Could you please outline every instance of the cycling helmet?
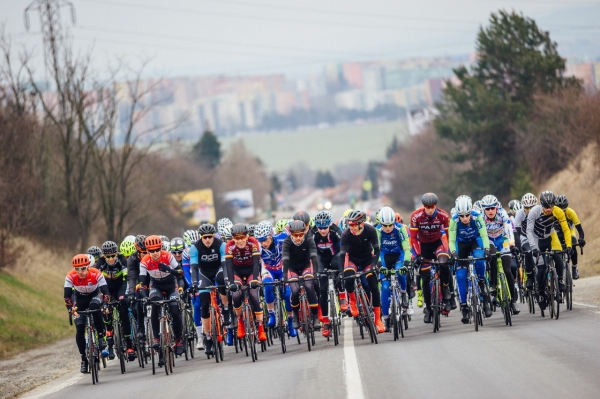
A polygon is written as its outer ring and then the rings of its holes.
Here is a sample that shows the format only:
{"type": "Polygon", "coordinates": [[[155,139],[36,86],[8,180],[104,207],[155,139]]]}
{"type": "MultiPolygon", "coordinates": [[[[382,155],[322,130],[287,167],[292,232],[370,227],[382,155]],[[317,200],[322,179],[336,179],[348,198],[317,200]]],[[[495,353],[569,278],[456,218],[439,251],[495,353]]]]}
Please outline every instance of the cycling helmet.
{"type": "Polygon", "coordinates": [[[162,243],[161,249],[165,251],[170,251],[170,241],[162,241],[161,239],[162,243]]]}
{"type": "Polygon", "coordinates": [[[522,204],[519,200],[515,199],[510,201],[508,206],[511,211],[511,212],[515,213],[520,210],[523,209],[523,205],[522,204]]]}
{"type": "Polygon", "coordinates": [[[463,195],[461,195],[456,199],[455,204],[455,209],[457,214],[462,216],[470,214],[473,208],[472,200],[469,196],[463,195]]]}
{"type": "Polygon", "coordinates": [[[219,232],[220,236],[226,240],[231,240],[232,238],[232,227],[230,226],[223,226],[221,231],[220,229],[219,232]]]}
{"type": "Polygon", "coordinates": [[[310,227],[314,227],[315,225],[315,218],[313,217],[312,216],[309,220],[309,225],[310,227]]]}
{"type": "Polygon", "coordinates": [[[250,236],[254,236],[255,230],[256,225],[254,224],[250,224],[248,227],[248,235],[250,236]]]}
{"type": "Polygon", "coordinates": [[[178,237],[174,238],[173,238],[170,243],[170,251],[183,251],[184,249],[184,241],[182,238],[178,237]]]}
{"type": "Polygon", "coordinates": [[[555,205],[564,210],[569,206],[568,198],[564,195],[560,194],[562,195],[557,195],[555,199],[555,205]]]}
{"type": "Polygon", "coordinates": [[[146,250],[145,241],[147,237],[144,235],[137,235],[135,241],[135,245],[138,252],[145,252],[146,250]]]}
{"type": "Polygon", "coordinates": [[[126,240],[121,243],[119,250],[119,252],[123,254],[126,258],[130,256],[135,252],[136,248],[134,242],[126,240]]]}
{"type": "Polygon", "coordinates": [[[421,199],[422,204],[425,205],[429,206],[436,205],[438,201],[438,198],[436,194],[432,193],[424,193],[421,199]]]}
{"type": "Polygon", "coordinates": [[[116,243],[112,241],[106,241],[106,242],[102,244],[102,254],[104,255],[109,254],[113,254],[118,252],[118,248],[116,243]]]}
{"type": "Polygon", "coordinates": [[[201,225],[200,225],[198,229],[198,234],[200,237],[204,235],[211,234],[213,235],[216,234],[216,229],[213,224],[205,223],[201,225]]]}
{"type": "Polygon", "coordinates": [[[166,236],[162,235],[159,236],[163,242],[166,241],[170,243],[170,239],[166,236]]]}
{"type": "Polygon", "coordinates": [[[198,233],[194,230],[189,230],[185,231],[183,235],[183,239],[189,247],[199,240],[198,233]]]}
{"type": "Polygon", "coordinates": [[[157,249],[162,248],[162,243],[163,243],[159,236],[155,235],[151,235],[146,238],[145,242],[145,246],[147,250],[153,250],[157,249]]]}
{"type": "Polygon", "coordinates": [[[306,228],[306,224],[301,220],[292,220],[294,221],[290,222],[289,227],[292,234],[295,233],[301,232],[303,233],[304,232],[306,228]]]}
{"type": "Polygon", "coordinates": [[[346,230],[348,226],[347,225],[347,219],[344,217],[340,219],[339,223],[339,227],[342,231],[346,230]]]}
{"type": "Polygon", "coordinates": [[[521,202],[524,208],[531,208],[537,205],[538,203],[537,197],[533,194],[531,193],[527,193],[522,197],[521,202]]]}
{"type": "Polygon", "coordinates": [[[366,216],[365,212],[358,210],[354,210],[346,217],[346,222],[353,222],[358,223],[367,221],[366,220],[366,216]]]}
{"type": "Polygon", "coordinates": [[[318,213],[315,217],[314,221],[317,228],[326,228],[330,226],[332,222],[332,215],[330,211],[323,210],[318,213]]]}
{"type": "Polygon", "coordinates": [[[72,258],[72,266],[75,267],[79,267],[92,266],[92,262],[88,254],[78,254],[72,258]]]}
{"type": "Polygon", "coordinates": [[[309,224],[310,218],[309,214],[303,211],[298,211],[300,212],[297,212],[293,215],[292,220],[299,220],[303,221],[305,225],[309,224]]]}
{"type": "Polygon", "coordinates": [[[457,213],[456,208],[453,207],[450,212],[451,216],[454,217],[457,213]]]}
{"type": "Polygon", "coordinates": [[[222,218],[217,221],[217,230],[220,231],[221,231],[224,226],[232,227],[233,225],[233,224],[230,219],[226,218],[222,218]]]}
{"type": "Polygon", "coordinates": [[[553,192],[551,191],[545,191],[541,193],[540,198],[540,204],[545,208],[550,208],[554,206],[555,204],[556,198],[553,192]]]}
{"type": "Polygon", "coordinates": [[[245,224],[240,223],[233,225],[231,229],[231,232],[233,236],[244,235],[248,235],[249,233],[248,226],[245,224]]]}
{"type": "Polygon", "coordinates": [[[476,211],[482,212],[483,210],[483,208],[481,204],[481,200],[480,200],[473,202],[473,209],[478,210],[476,211]]]}
{"type": "Polygon", "coordinates": [[[91,246],[93,247],[88,248],[87,253],[88,254],[92,255],[94,258],[98,258],[102,255],[102,251],[99,247],[95,246],[91,246]]]}
{"type": "Polygon", "coordinates": [[[258,223],[254,231],[254,235],[257,240],[262,241],[266,240],[272,233],[272,225],[270,221],[266,220],[265,220],[258,223]]]}
{"type": "Polygon", "coordinates": [[[353,210],[352,208],[349,208],[345,210],[343,214],[343,216],[344,218],[348,216],[353,210]]]}
{"type": "Polygon", "coordinates": [[[287,219],[280,219],[275,225],[274,229],[276,234],[279,234],[284,231],[287,226],[288,226],[289,220],[287,219]]]}
{"type": "Polygon", "coordinates": [[[495,196],[491,195],[487,195],[482,198],[481,203],[482,208],[486,208],[499,207],[499,202],[497,198],[495,196]]]}
{"type": "Polygon", "coordinates": [[[128,241],[135,242],[135,239],[136,237],[132,235],[130,235],[126,236],[123,240],[124,241],[128,241]]]}
{"type": "Polygon", "coordinates": [[[400,213],[396,212],[395,215],[397,224],[398,223],[403,223],[403,219],[400,213]]]}
{"type": "Polygon", "coordinates": [[[386,226],[392,225],[395,223],[396,219],[396,215],[392,208],[387,206],[383,207],[382,207],[378,215],[380,224],[386,226]]]}

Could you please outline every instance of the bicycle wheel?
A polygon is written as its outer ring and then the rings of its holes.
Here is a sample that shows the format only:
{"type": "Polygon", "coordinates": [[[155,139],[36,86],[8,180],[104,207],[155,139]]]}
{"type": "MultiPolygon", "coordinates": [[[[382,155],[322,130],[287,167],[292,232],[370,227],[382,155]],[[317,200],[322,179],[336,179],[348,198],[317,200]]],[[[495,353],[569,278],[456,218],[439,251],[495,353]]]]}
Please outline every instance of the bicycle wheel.
{"type": "Polygon", "coordinates": [[[399,329],[397,315],[397,307],[396,300],[393,290],[392,292],[392,304],[390,313],[388,317],[391,319],[393,336],[394,341],[397,341],[399,338],[399,329]]]}
{"type": "Polygon", "coordinates": [[[565,300],[567,310],[572,310],[572,300],[573,286],[573,282],[571,270],[571,266],[569,262],[565,262],[564,271],[565,269],[565,283],[566,289],[562,296],[565,300]]]}
{"type": "Polygon", "coordinates": [[[256,339],[257,333],[255,329],[255,326],[252,314],[249,313],[248,316],[246,327],[248,343],[250,347],[250,351],[252,356],[252,360],[254,363],[257,359],[256,344],[256,339]]]}
{"type": "Polygon", "coordinates": [[[283,309],[283,305],[281,300],[278,296],[277,300],[277,304],[276,308],[277,312],[276,316],[277,328],[277,333],[279,337],[282,351],[282,353],[286,353],[287,350],[286,345],[285,322],[284,314],[283,309]]]}
{"type": "Polygon", "coordinates": [[[471,288],[470,286],[471,294],[471,298],[470,321],[472,321],[476,332],[478,331],[479,323],[479,297],[475,285],[477,282],[471,280],[471,288]]]}
{"type": "Polygon", "coordinates": [[[113,317],[113,326],[114,338],[115,350],[117,354],[119,360],[121,373],[124,374],[126,370],[125,365],[125,357],[122,338],[122,333],[121,329],[120,324],[117,319],[113,317]]]}
{"type": "MultiPolygon", "coordinates": [[[[216,363],[220,363],[219,362],[220,359],[218,355],[216,346],[217,346],[218,335],[217,328],[216,313],[214,307],[210,306],[210,313],[211,327],[210,325],[211,336],[213,343],[213,355],[212,355],[215,359],[216,363]]],[[[210,360],[211,355],[207,355],[207,356],[210,360]]]]}
{"type": "Polygon", "coordinates": [[[361,305],[362,310],[361,311],[363,314],[363,318],[366,322],[366,326],[368,330],[372,343],[378,344],[377,336],[377,332],[375,328],[375,317],[372,309],[370,306],[365,293],[363,289],[360,292],[360,299],[362,306],[361,305]]]}
{"type": "Polygon", "coordinates": [[[92,382],[94,386],[97,381],[97,375],[95,351],[95,346],[94,335],[93,330],[89,329],[87,331],[87,351],[86,355],[88,362],[88,366],[90,369],[90,373],[92,377],[92,382]]]}
{"type": "Polygon", "coordinates": [[[153,376],[156,372],[156,362],[155,355],[156,357],[156,352],[152,344],[153,344],[153,336],[152,329],[148,330],[147,331],[148,341],[150,345],[148,349],[149,349],[150,359],[151,357],[152,371],[153,376]]]}
{"type": "Polygon", "coordinates": [[[338,346],[339,342],[338,325],[339,321],[337,313],[335,293],[330,291],[329,296],[329,307],[330,327],[332,331],[334,340],[334,346],[338,346]]]}
{"type": "Polygon", "coordinates": [[[168,351],[167,347],[168,345],[168,341],[166,335],[169,333],[163,332],[167,330],[165,329],[164,329],[162,334],[161,335],[160,350],[159,359],[162,359],[163,366],[165,371],[166,375],[169,375],[169,364],[168,351]]]}
{"type": "Polygon", "coordinates": [[[307,301],[306,297],[300,297],[300,310],[299,314],[300,318],[300,324],[304,334],[306,338],[307,343],[308,351],[311,351],[311,339],[308,325],[309,321],[308,317],[310,312],[307,301]]]}
{"type": "Polygon", "coordinates": [[[432,306],[431,304],[433,323],[433,332],[436,333],[439,329],[439,280],[436,278],[432,284],[431,296],[432,300],[432,306]]]}
{"type": "Polygon", "coordinates": [[[560,292],[560,287],[558,283],[558,279],[557,275],[556,270],[553,270],[553,275],[555,298],[554,296],[555,307],[555,311],[554,313],[555,319],[558,319],[560,314],[560,304],[559,297],[561,293],[560,292]]]}

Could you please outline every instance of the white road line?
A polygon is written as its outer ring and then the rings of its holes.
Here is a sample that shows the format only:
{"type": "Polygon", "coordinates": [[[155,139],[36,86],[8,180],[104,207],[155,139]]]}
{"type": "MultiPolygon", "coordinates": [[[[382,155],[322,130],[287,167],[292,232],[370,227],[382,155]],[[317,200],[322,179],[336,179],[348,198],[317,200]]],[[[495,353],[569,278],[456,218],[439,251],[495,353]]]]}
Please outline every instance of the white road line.
{"type": "Polygon", "coordinates": [[[353,342],[353,333],[352,329],[353,325],[353,318],[345,318],[344,323],[343,336],[344,334],[344,354],[345,376],[345,382],[347,394],[345,398],[352,399],[362,399],[365,397],[363,389],[362,381],[359,367],[355,349],[353,342]]]}
{"type": "Polygon", "coordinates": [[[84,374],[78,373],[65,380],[53,381],[42,385],[27,393],[20,398],[27,399],[37,399],[42,398],[46,396],[64,389],[78,382],[86,376],[89,376],[89,374],[84,374]]]}
{"type": "Polygon", "coordinates": [[[573,301],[573,304],[580,306],[591,308],[595,308],[596,309],[600,308],[600,306],[596,305],[591,305],[579,302],[573,301]]]}

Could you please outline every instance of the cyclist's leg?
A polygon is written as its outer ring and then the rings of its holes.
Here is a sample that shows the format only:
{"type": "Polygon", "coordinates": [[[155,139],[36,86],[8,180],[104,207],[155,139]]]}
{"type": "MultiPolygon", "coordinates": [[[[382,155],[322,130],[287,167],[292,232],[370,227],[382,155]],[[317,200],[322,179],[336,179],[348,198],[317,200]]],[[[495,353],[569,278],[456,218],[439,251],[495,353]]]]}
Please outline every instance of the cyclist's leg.
{"type": "Polygon", "coordinates": [[[152,304],[151,319],[151,324],[153,331],[153,335],[155,342],[159,339],[160,334],[159,315],[159,306],[151,302],[153,302],[158,300],[162,300],[162,292],[154,286],[150,286],[150,291],[148,297],[148,302],[152,304]]]}
{"type": "Polygon", "coordinates": [[[495,256],[498,250],[496,246],[490,238],[490,253],[493,255],[489,263],[490,268],[490,272],[489,276],[490,276],[489,286],[491,291],[496,291],[498,265],[501,261],[499,257],[495,256]]]}
{"type": "Polygon", "coordinates": [[[128,306],[127,299],[125,295],[127,287],[127,283],[124,281],[118,291],[119,307],[119,314],[122,327],[122,334],[126,341],[127,349],[131,349],[133,347],[132,342],[130,321],[128,315],[128,306]]]}
{"type": "Polygon", "coordinates": [[[201,315],[202,323],[201,321],[202,332],[204,337],[210,334],[210,290],[203,289],[212,285],[212,275],[204,271],[200,270],[198,274],[199,284],[199,298],[201,311],[201,315]]]}
{"type": "MultiPolygon", "coordinates": [[[[462,304],[466,304],[467,292],[467,287],[468,261],[458,261],[458,266],[456,272],[456,278],[458,287],[459,297],[459,302],[462,304]]],[[[472,250],[473,242],[457,242],[458,256],[459,259],[464,259],[468,257],[472,250]]]]}
{"type": "MultiPolygon", "coordinates": [[[[181,314],[178,303],[169,303],[169,309],[173,322],[173,326],[174,334],[176,339],[181,339],[183,328],[183,324],[181,314]]],[[[168,299],[175,299],[179,300],[180,298],[179,294],[175,287],[171,287],[170,292],[166,290],[168,299]]]]}
{"type": "MultiPolygon", "coordinates": [[[[545,286],[547,267],[546,261],[544,255],[540,255],[540,256],[537,262],[537,271],[536,280],[538,292],[543,295],[545,286]]],[[[550,236],[546,239],[538,239],[538,247],[540,252],[544,252],[550,248],[550,236]]]]}
{"type": "Polygon", "coordinates": [[[373,266],[369,263],[368,265],[362,267],[362,271],[366,274],[366,280],[371,292],[372,303],[375,320],[374,321],[376,326],[379,333],[385,332],[385,327],[383,324],[381,317],[381,299],[377,277],[376,273],[372,270],[373,266]]]}
{"type": "MultiPolygon", "coordinates": [[[[390,294],[390,280],[386,274],[381,273],[379,276],[381,283],[381,299],[382,313],[385,319],[389,314],[390,294]]],[[[383,254],[385,255],[381,258],[382,262],[381,268],[386,270],[389,272],[393,272],[393,268],[400,254],[383,254]]]]}
{"type": "Polygon", "coordinates": [[[445,311],[448,312],[450,311],[452,306],[451,303],[452,293],[453,287],[450,269],[449,257],[449,253],[448,249],[445,244],[441,244],[435,251],[436,258],[440,262],[445,262],[438,265],[441,285],[442,287],[443,299],[445,306],[445,311]]]}
{"type": "Polygon", "coordinates": [[[512,256],[510,252],[506,252],[501,254],[501,262],[503,270],[507,280],[508,286],[509,291],[510,290],[511,294],[511,298],[512,302],[516,301],[518,297],[518,292],[515,286],[515,280],[511,270],[512,256]]]}
{"type": "Polygon", "coordinates": [[[331,259],[325,259],[318,255],[318,271],[320,283],[319,308],[320,306],[321,313],[324,319],[328,318],[329,312],[327,292],[328,288],[328,275],[321,275],[325,270],[329,270],[331,266],[331,259]]]}
{"type": "MultiPolygon", "coordinates": [[[[76,343],[83,362],[86,358],[86,353],[85,351],[86,347],[85,330],[86,318],[82,315],[76,315],[73,320],[76,328],[76,343]]],[[[92,296],[79,296],[75,295],[75,300],[74,307],[80,310],[84,310],[88,309],[92,296]]]]}
{"type": "Polygon", "coordinates": [[[305,286],[307,297],[311,311],[313,315],[313,322],[316,322],[318,319],[318,298],[316,290],[315,283],[314,275],[312,270],[312,266],[307,266],[302,272],[302,274],[305,278],[305,286]]]}

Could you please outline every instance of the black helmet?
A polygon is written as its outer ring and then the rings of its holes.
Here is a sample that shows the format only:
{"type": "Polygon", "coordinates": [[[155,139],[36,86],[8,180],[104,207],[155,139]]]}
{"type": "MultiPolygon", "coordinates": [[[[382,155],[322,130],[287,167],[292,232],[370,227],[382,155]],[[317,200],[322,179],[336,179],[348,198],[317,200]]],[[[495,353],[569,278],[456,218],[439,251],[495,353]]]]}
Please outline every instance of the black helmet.
{"type": "Polygon", "coordinates": [[[184,243],[183,239],[179,237],[176,237],[172,239],[170,243],[170,251],[183,251],[184,249],[184,243]]]}
{"type": "Polygon", "coordinates": [[[289,228],[291,233],[298,232],[304,232],[306,227],[306,224],[301,220],[293,220],[293,221],[289,223],[289,228]]]}
{"type": "Polygon", "coordinates": [[[564,210],[570,205],[566,196],[567,195],[557,195],[555,199],[555,205],[559,207],[564,210]]]}
{"type": "Polygon", "coordinates": [[[354,211],[350,212],[346,218],[346,222],[354,222],[358,223],[367,221],[366,220],[366,213],[362,211],[358,210],[352,210],[354,211]]]}
{"type": "Polygon", "coordinates": [[[545,208],[550,208],[554,206],[556,198],[553,192],[551,191],[545,191],[541,193],[540,198],[540,204],[545,208]]]}
{"type": "Polygon", "coordinates": [[[216,232],[216,227],[215,229],[214,225],[207,223],[200,225],[198,229],[198,233],[200,236],[208,234],[213,234],[213,236],[216,232]]]}
{"type": "Polygon", "coordinates": [[[256,224],[250,224],[248,228],[248,232],[249,236],[254,236],[254,231],[256,227],[256,224]]]}
{"type": "Polygon", "coordinates": [[[246,224],[243,224],[239,223],[234,225],[233,225],[231,229],[232,236],[241,235],[248,235],[248,228],[246,224]]]}
{"type": "Polygon", "coordinates": [[[98,258],[102,255],[102,251],[99,247],[95,246],[91,246],[87,251],[87,254],[91,255],[95,258],[97,259],[98,258]]]}
{"type": "Polygon", "coordinates": [[[438,201],[438,198],[436,194],[432,193],[424,193],[421,199],[422,204],[427,206],[436,205],[438,201]]]}
{"type": "Polygon", "coordinates": [[[137,235],[135,239],[135,245],[138,252],[145,252],[146,250],[145,241],[147,237],[145,236],[147,235],[137,235]]]}
{"type": "Polygon", "coordinates": [[[112,241],[108,241],[102,244],[102,254],[106,255],[107,254],[113,254],[118,252],[118,247],[116,243],[112,241]]]}
{"type": "Polygon", "coordinates": [[[298,220],[302,221],[306,225],[309,223],[310,219],[310,217],[308,213],[303,211],[299,211],[294,214],[292,218],[294,220],[298,220]]]}

